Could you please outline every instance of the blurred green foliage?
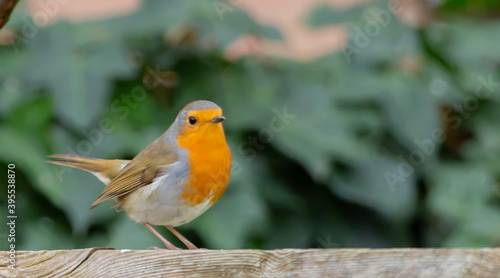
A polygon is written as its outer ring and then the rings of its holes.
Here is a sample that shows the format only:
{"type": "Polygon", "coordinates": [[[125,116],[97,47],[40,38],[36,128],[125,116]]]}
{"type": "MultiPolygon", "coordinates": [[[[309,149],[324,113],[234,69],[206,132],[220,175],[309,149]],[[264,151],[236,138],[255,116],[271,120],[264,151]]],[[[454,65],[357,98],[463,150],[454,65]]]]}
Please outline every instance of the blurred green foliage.
{"type": "MultiPolygon", "coordinates": [[[[352,37],[343,49],[311,62],[298,62],[276,58],[250,57],[229,62],[221,52],[239,36],[246,33],[262,38],[281,40],[280,33],[275,29],[257,24],[241,10],[228,10],[221,17],[215,2],[183,1],[145,1],[140,10],[129,15],[97,21],[77,23],[59,22],[46,28],[38,28],[19,6],[8,25],[18,34],[14,46],[0,46],[0,168],[6,171],[8,163],[15,163],[17,174],[18,249],[50,249],[101,246],[138,249],[162,245],[147,229],[110,208],[108,202],[89,213],[88,208],[102,190],[101,182],[86,172],[44,164],[44,156],[53,153],[70,153],[105,158],[131,158],[168,128],[180,108],[191,100],[211,99],[221,106],[227,119],[225,127],[234,161],[232,180],[223,198],[203,216],[179,229],[200,246],[209,248],[364,247],[472,247],[500,245],[500,134],[499,130],[500,110],[500,22],[494,17],[477,18],[477,12],[487,10],[490,1],[479,7],[476,1],[449,1],[436,8],[440,18],[419,29],[407,28],[390,12],[388,24],[382,24],[370,11],[387,11],[387,1],[378,1],[346,10],[335,10],[322,6],[312,10],[306,20],[313,28],[342,23],[347,25],[352,37]],[[366,34],[366,26],[379,23],[379,32],[372,36],[366,34]],[[360,30],[369,40],[360,46],[360,30]],[[276,117],[285,128],[273,128],[276,117]],[[288,120],[282,118],[283,113],[292,114],[288,120]]],[[[163,234],[175,241],[166,229],[159,228],[163,234]]],[[[3,192],[0,196],[3,205],[7,196],[3,192]]],[[[5,174],[0,183],[6,189],[5,174]]]]}

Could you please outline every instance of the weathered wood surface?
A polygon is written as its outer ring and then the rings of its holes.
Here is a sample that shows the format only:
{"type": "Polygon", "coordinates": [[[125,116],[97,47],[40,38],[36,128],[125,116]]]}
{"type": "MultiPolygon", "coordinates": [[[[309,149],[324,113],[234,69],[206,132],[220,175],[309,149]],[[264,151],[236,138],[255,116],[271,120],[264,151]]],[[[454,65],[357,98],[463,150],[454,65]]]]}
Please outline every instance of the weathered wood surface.
{"type": "Polygon", "coordinates": [[[8,252],[0,252],[0,277],[54,277],[209,277],[379,277],[400,277],[404,278],[423,277],[455,278],[460,277],[477,277],[500,278],[500,248],[496,249],[312,249],[255,250],[183,250],[179,251],[161,250],[124,250],[90,249],[42,251],[20,251],[16,253],[17,265],[16,271],[12,272],[6,269],[8,252]]]}

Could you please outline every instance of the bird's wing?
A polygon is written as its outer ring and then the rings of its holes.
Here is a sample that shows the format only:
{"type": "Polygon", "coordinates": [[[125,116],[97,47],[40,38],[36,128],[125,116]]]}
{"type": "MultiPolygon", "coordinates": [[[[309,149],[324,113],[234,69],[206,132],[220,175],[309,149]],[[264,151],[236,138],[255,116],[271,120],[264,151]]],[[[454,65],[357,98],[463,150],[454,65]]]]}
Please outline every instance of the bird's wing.
{"type": "Polygon", "coordinates": [[[178,159],[173,147],[169,146],[161,137],[153,142],[142,151],[109,183],[97,199],[88,210],[93,209],[101,203],[108,200],[128,194],[141,187],[152,183],[155,177],[165,170],[165,166],[175,163],[178,159]]]}

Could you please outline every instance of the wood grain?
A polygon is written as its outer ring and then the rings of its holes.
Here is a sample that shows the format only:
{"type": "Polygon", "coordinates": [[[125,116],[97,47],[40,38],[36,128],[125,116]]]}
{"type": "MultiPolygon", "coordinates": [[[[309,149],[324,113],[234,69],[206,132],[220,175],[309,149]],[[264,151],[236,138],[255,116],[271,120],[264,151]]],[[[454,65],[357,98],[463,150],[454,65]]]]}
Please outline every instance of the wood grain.
{"type": "Polygon", "coordinates": [[[0,252],[0,277],[58,277],[358,277],[400,277],[409,278],[416,277],[435,278],[479,277],[500,278],[500,248],[494,249],[311,249],[253,250],[119,250],[93,249],[39,251],[20,251],[16,253],[18,266],[15,272],[7,269],[7,252],[0,252]]]}

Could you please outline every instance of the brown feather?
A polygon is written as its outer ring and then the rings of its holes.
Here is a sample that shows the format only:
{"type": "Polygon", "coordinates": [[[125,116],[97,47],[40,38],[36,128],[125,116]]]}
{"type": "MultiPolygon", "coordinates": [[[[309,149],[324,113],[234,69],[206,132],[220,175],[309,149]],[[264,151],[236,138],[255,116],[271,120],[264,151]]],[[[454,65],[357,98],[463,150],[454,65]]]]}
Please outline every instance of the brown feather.
{"type": "Polygon", "coordinates": [[[143,186],[151,184],[154,179],[164,168],[163,166],[171,164],[177,161],[178,159],[174,149],[166,143],[163,136],[162,136],[149,145],[134,158],[108,185],[97,199],[88,210],[93,209],[101,203],[108,200],[126,195],[143,186]]]}
{"type": "Polygon", "coordinates": [[[129,160],[109,160],[92,158],[75,155],[63,154],[53,154],[46,157],[56,160],[47,160],[44,162],[60,165],[81,169],[95,174],[99,174],[100,177],[105,178],[111,180],[116,177],[123,167],[123,165],[129,163],[129,160]]]}

